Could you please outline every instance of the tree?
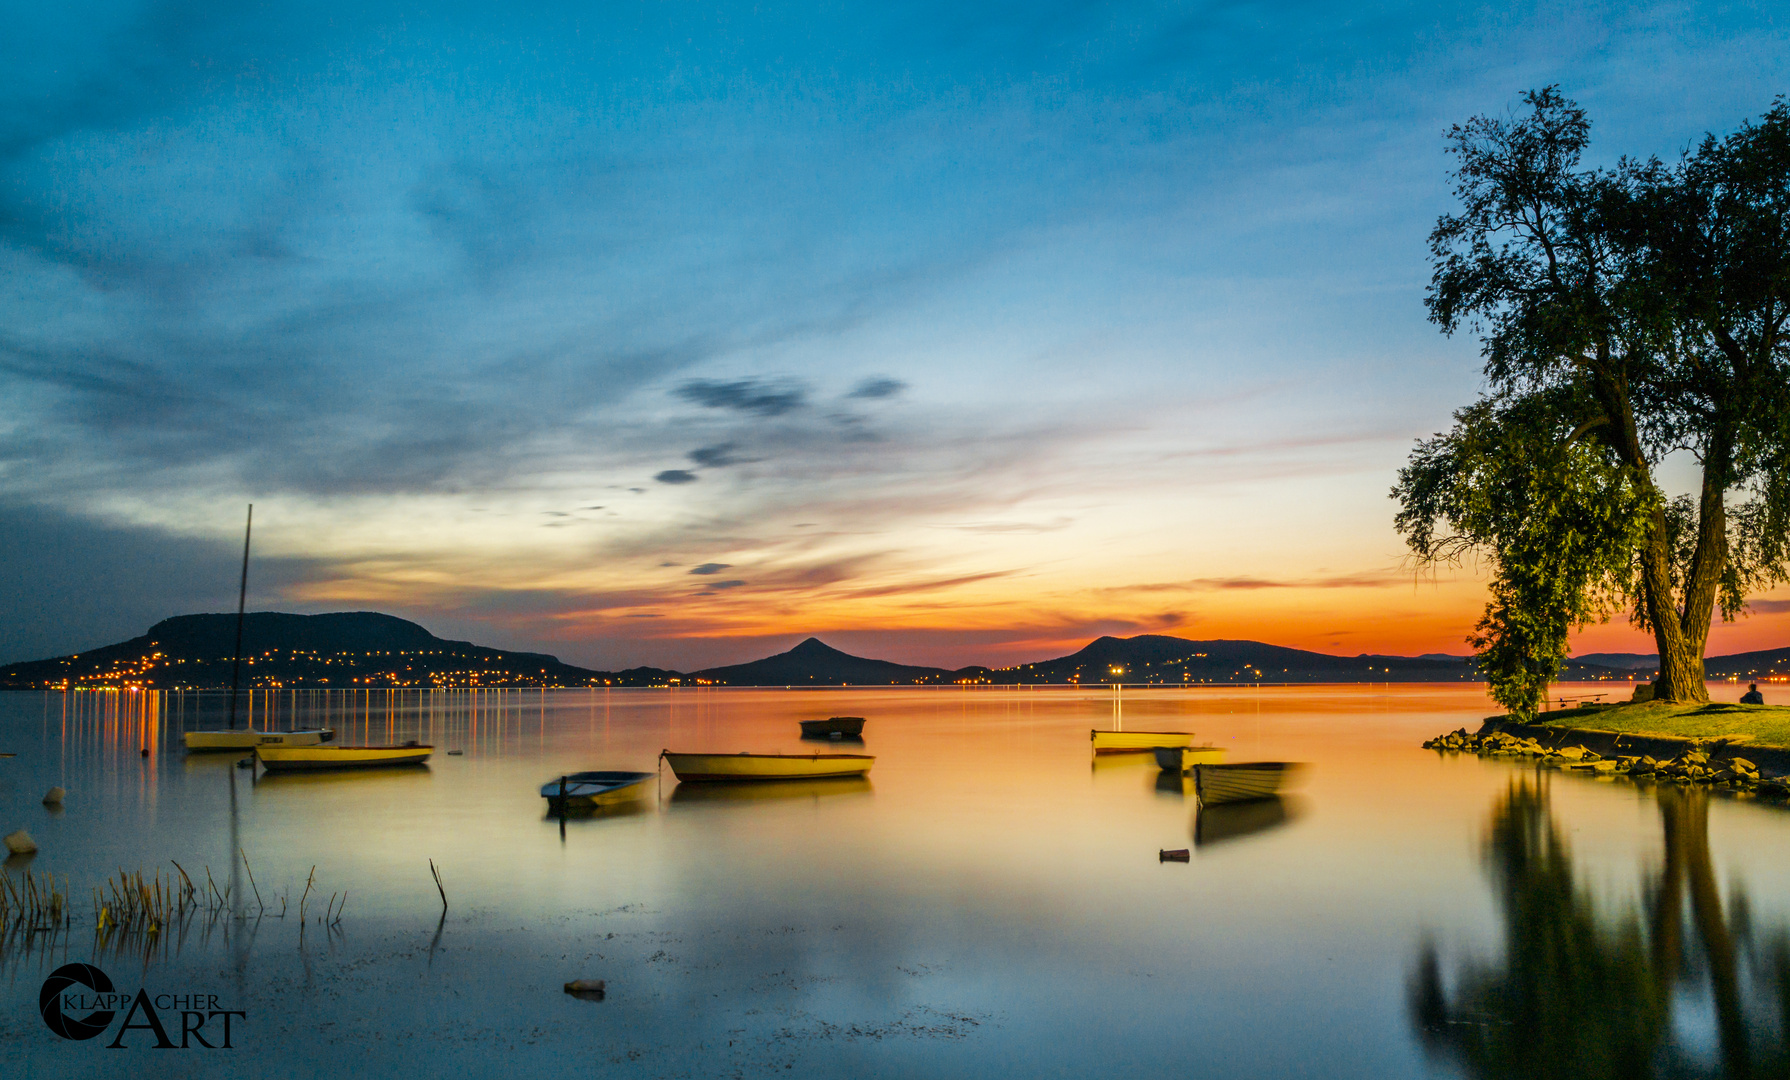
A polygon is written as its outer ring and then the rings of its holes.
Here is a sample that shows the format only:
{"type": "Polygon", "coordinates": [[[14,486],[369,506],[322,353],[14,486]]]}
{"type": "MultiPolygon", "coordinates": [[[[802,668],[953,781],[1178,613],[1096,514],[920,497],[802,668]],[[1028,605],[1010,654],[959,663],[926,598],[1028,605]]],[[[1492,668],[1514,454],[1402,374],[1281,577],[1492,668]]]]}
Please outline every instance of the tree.
{"type": "Polygon", "coordinates": [[[1627,605],[1635,624],[1654,633],[1661,660],[1655,696],[1669,701],[1705,701],[1703,654],[1714,613],[1735,618],[1750,592],[1790,578],[1790,340],[1790,107],[1783,101],[1727,138],[1707,137],[1676,164],[1624,159],[1611,170],[1579,167],[1591,130],[1586,114],[1552,87],[1523,95],[1528,113],[1515,121],[1478,117],[1448,132],[1460,212],[1442,217],[1430,237],[1433,277],[1426,301],[1431,319],[1450,335],[1466,327],[1480,337],[1488,388],[1478,403],[1457,413],[1453,430],[1419,444],[1392,494],[1402,505],[1397,524],[1419,561],[1434,563],[1481,551],[1493,566],[1492,599],[1471,641],[1497,698],[1518,713],[1531,713],[1566,655],[1570,631],[1627,605]],[[1696,495],[1669,498],[1658,478],[1662,462],[1677,451],[1691,455],[1699,477],[1696,495]]]}

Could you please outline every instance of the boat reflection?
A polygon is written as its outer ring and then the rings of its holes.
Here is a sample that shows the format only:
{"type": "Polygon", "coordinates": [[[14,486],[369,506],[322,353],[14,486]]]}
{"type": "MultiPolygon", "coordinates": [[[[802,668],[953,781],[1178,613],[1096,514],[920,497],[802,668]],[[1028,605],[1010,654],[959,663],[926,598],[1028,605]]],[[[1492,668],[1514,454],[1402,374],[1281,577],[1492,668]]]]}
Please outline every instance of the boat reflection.
{"type": "Polygon", "coordinates": [[[1090,756],[1090,772],[1095,775],[1144,770],[1146,766],[1151,772],[1157,771],[1153,756],[1147,753],[1137,754],[1123,753],[1125,754],[1104,754],[1090,756]]]}
{"type": "Polygon", "coordinates": [[[871,794],[874,790],[867,776],[764,781],[680,783],[670,796],[669,802],[675,805],[723,802],[763,802],[805,797],[816,798],[871,794]]]}
{"type": "Polygon", "coordinates": [[[639,799],[604,805],[589,805],[569,804],[562,810],[550,805],[544,813],[541,820],[546,823],[561,825],[566,822],[572,823],[629,818],[645,815],[655,810],[655,803],[650,799],[639,799]]]}
{"type": "Polygon", "coordinates": [[[861,746],[865,744],[865,739],[860,735],[846,735],[812,734],[804,733],[799,737],[800,741],[807,743],[821,743],[835,745],[852,745],[861,746]]]}
{"type": "Polygon", "coordinates": [[[1158,794],[1180,798],[1196,794],[1194,779],[1191,775],[1175,771],[1159,771],[1154,781],[1153,788],[1158,794]]]}
{"type": "Polygon", "coordinates": [[[1707,793],[1664,786],[1657,792],[1664,842],[1664,864],[1647,872],[1642,911],[1603,915],[1578,883],[1565,833],[1551,812],[1546,791],[1527,782],[1514,785],[1493,809],[1485,854],[1505,929],[1505,955],[1498,965],[1464,964],[1448,990],[1435,946],[1423,946],[1411,993],[1411,1016],[1428,1051],[1457,1063],[1468,1076],[1492,1078],[1703,1076],[1737,1078],[1790,1075],[1785,1023],[1790,1022],[1790,931],[1782,926],[1763,934],[1751,924],[1744,895],[1733,895],[1724,911],[1710,854],[1707,793]],[[1713,1007],[1712,1048],[1686,1045],[1685,1033],[1706,1028],[1701,1016],[1674,1017],[1675,1009],[1694,1013],[1705,999],[1713,1007]]]}
{"type": "Polygon", "coordinates": [[[1202,805],[1197,808],[1193,820],[1192,837],[1196,847],[1203,847],[1222,842],[1240,839],[1268,831],[1298,819],[1304,813],[1305,801],[1289,796],[1275,796],[1243,802],[1202,805]]]}
{"type": "Polygon", "coordinates": [[[344,786],[365,789],[376,786],[412,786],[429,783],[434,774],[427,764],[418,763],[361,769],[296,771],[262,773],[253,781],[257,793],[267,791],[286,792],[344,786]]]}

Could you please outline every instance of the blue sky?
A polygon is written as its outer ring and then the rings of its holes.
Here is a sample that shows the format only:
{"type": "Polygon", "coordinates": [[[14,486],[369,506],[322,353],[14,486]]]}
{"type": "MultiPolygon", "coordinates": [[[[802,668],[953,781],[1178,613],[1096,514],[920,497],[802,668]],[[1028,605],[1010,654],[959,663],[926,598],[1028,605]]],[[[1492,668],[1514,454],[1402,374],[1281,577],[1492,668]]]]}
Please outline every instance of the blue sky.
{"type": "MultiPolygon", "coordinates": [[[[256,605],[297,611],[377,607],[490,643],[542,648],[579,663],[693,665],[754,657],[810,633],[896,658],[990,662],[1026,658],[1099,631],[1254,637],[1335,651],[1461,649],[1481,595],[1472,572],[1418,586],[1403,568],[1385,494],[1412,439],[1440,428],[1479,385],[1473,342],[1443,339],[1424,321],[1425,235],[1449,202],[1441,132],[1474,113],[1508,111],[1522,90],[1555,82],[1592,112],[1598,155],[1675,153],[1705,131],[1731,129],[1790,87],[1790,27],[1774,5],[1099,4],[923,5],[176,5],[9,5],[0,59],[0,463],[2,661],[93,646],[180,611],[226,609],[243,503],[257,503],[256,605]]],[[[1781,611],[1743,623],[1734,642],[1782,635],[1781,611]]],[[[1596,645],[1646,647],[1613,628],[1596,645]]]]}

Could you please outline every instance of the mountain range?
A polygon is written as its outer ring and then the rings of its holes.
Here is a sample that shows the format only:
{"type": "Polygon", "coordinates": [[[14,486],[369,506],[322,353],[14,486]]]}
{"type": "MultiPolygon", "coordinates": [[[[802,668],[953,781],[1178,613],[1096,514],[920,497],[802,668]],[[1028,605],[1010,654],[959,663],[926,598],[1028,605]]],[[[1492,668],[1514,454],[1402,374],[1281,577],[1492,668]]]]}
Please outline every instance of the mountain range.
{"type": "MultiPolygon", "coordinates": [[[[955,669],[908,665],[847,654],[810,637],[789,651],[758,660],[688,673],[646,666],[608,672],[576,667],[547,654],[501,650],[437,637],[416,623],[376,612],[349,612],[315,615],[257,612],[244,618],[240,685],[258,687],[463,687],[936,685],[956,683],[1112,683],[1170,685],[1345,682],[1465,682],[1479,679],[1470,658],[1437,654],[1415,657],[1370,654],[1339,656],[1242,640],[1191,640],[1162,635],[1103,636],[1067,656],[1001,669],[972,666],[955,669]]],[[[140,637],[78,654],[0,667],[0,689],[70,689],[81,688],[212,689],[231,685],[237,618],[230,614],[196,614],[165,619],[140,637]]],[[[1654,658],[1641,654],[1595,654],[1568,660],[1560,675],[1564,681],[1631,681],[1651,677],[1654,658]]],[[[1711,678],[1760,678],[1790,672],[1790,648],[1709,658],[1705,665],[1711,678]]]]}

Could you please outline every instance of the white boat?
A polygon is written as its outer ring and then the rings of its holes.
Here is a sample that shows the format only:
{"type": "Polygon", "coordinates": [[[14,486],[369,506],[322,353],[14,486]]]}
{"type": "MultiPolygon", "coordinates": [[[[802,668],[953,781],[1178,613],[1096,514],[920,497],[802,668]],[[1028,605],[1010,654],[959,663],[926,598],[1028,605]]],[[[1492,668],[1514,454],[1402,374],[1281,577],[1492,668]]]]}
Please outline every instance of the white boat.
{"type": "Polygon", "coordinates": [[[552,803],[563,803],[568,806],[607,806],[642,798],[647,793],[643,783],[656,777],[656,773],[617,771],[588,771],[566,775],[541,785],[540,794],[552,803]]]}

